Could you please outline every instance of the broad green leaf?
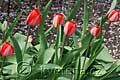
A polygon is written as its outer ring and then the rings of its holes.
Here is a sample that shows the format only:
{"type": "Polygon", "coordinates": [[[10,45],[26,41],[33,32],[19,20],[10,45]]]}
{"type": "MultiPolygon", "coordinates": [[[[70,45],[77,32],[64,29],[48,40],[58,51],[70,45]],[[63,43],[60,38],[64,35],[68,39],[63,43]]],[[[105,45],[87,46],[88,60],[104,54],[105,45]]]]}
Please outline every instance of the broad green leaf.
{"type": "Polygon", "coordinates": [[[9,65],[4,67],[4,71],[2,71],[8,74],[12,74],[10,75],[18,73],[17,72],[17,64],[11,64],[13,65],[9,65]]]}
{"type": "Polygon", "coordinates": [[[106,46],[104,45],[103,44],[104,47],[97,57],[96,58],[96,59],[105,61],[106,62],[111,62],[115,61],[112,57],[112,55],[110,55],[106,46]]]}
{"type": "Polygon", "coordinates": [[[14,37],[11,37],[11,40],[15,48],[15,54],[18,65],[21,61],[22,63],[23,57],[22,56],[22,52],[20,47],[17,41],[14,37]]]}
{"type": "Polygon", "coordinates": [[[12,56],[8,56],[10,57],[6,58],[6,62],[13,63],[10,65],[8,65],[4,67],[6,73],[7,72],[11,74],[13,74],[17,72],[17,64],[15,55],[12,56]]]}
{"type": "Polygon", "coordinates": [[[12,33],[20,18],[22,14],[22,12],[20,12],[18,16],[16,16],[18,17],[14,19],[16,20],[12,21],[14,22],[10,24],[9,28],[6,32],[2,40],[2,43],[7,40],[12,33]]]}
{"type": "Polygon", "coordinates": [[[16,60],[16,56],[14,55],[12,56],[8,56],[10,57],[6,58],[6,62],[11,62],[9,63],[17,64],[16,60]]]}
{"type": "Polygon", "coordinates": [[[116,63],[115,61],[107,71],[106,74],[102,75],[100,79],[101,80],[105,80],[108,76],[109,78],[109,75],[113,73],[120,65],[120,62],[118,61],[116,61],[116,63]]]}
{"type": "Polygon", "coordinates": [[[46,50],[43,57],[43,64],[47,64],[52,58],[55,52],[56,51],[52,48],[50,48],[46,49],[46,50]]]}
{"type": "Polygon", "coordinates": [[[29,64],[33,61],[33,57],[27,54],[24,54],[23,62],[29,63],[29,64]]]}
{"type": "MultiPolygon", "coordinates": [[[[21,50],[24,50],[25,44],[27,40],[26,41],[27,38],[28,37],[19,33],[16,33],[14,36],[17,41],[19,45],[21,50]]],[[[33,45],[30,43],[28,43],[27,48],[31,46],[33,45]]]]}

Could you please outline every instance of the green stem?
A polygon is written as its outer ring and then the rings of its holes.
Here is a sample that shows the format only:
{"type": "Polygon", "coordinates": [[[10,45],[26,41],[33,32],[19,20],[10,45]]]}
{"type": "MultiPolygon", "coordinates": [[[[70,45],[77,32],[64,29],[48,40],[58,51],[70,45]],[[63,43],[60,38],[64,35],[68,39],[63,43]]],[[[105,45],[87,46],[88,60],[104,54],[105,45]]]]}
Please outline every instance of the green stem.
{"type": "Polygon", "coordinates": [[[30,27],[28,25],[28,30],[26,42],[23,50],[23,57],[24,55],[24,54],[26,50],[28,42],[28,39],[30,31],[30,27]]]}
{"type": "Polygon", "coordinates": [[[61,47],[60,57],[59,61],[63,60],[62,59],[63,52],[65,44],[66,36],[64,33],[63,37],[62,48],[61,47]]]}
{"type": "Polygon", "coordinates": [[[62,26],[59,26],[57,30],[57,35],[55,47],[55,63],[57,63],[59,59],[60,52],[60,48],[62,37],[62,26]]]}

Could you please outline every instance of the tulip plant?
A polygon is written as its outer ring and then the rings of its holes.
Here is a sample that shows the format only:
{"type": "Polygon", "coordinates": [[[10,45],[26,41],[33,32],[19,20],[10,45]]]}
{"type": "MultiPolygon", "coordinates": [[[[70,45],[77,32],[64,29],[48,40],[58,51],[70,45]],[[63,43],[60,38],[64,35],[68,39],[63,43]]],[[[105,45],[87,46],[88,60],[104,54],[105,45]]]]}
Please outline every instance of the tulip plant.
{"type": "Polygon", "coordinates": [[[111,55],[108,52],[108,50],[106,46],[102,43],[103,39],[103,30],[107,21],[111,24],[115,22],[120,20],[120,13],[118,9],[115,9],[116,3],[117,5],[117,0],[113,0],[113,1],[110,8],[106,14],[99,19],[98,18],[98,23],[88,26],[89,22],[89,15],[88,4],[87,0],[84,0],[84,10],[83,23],[81,27],[83,31],[80,31],[77,27],[77,23],[79,23],[75,20],[75,16],[82,2],[81,0],[78,0],[74,7],[71,11],[67,12],[66,16],[64,10],[58,13],[54,13],[53,17],[52,15],[51,17],[52,21],[51,27],[46,31],[44,31],[44,27],[47,19],[47,15],[49,11],[52,4],[53,0],[49,0],[48,4],[43,8],[45,9],[34,8],[28,15],[26,19],[26,24],[28,28],[28,32],[25,36],[19,33],[14,33],[14,29],[20,19],[22,15],[22,10],[19,14],[15,19],[10,25],[7,25],[7,21],[0,25],[1,26],[1,30],[3,34],[2,40],[0,40],[1,45],[0,50],[0,80],[120,80],[120,61],[118,60],[113,59],[111,55]],[[49,43],[47,40],[47,36],[51,30],[55,30],[57,35],[53,43],[49,43]],[[35,37],[29,34],[30,32],[29,28],[34,27],[38,29],[35,37]]]}

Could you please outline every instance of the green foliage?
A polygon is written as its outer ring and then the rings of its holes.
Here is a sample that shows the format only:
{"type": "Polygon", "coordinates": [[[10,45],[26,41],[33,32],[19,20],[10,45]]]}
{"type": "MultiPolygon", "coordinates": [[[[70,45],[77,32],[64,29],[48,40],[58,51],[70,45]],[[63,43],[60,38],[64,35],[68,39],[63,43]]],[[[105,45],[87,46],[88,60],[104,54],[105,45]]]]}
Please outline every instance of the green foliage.
{"type": "MultiPolygon", "coordinates": [[[[110,8],[107,13],[103,16],[101,18],[98,23],[99,26],[101,26],[101,32],[99,36],[97,37],[92,37],[90,33],[86,30],[88,30],[89,16],[88,5],[88,1],[84,0],[84,12],[82,28],[82,32],[77,29],[75,33],[70,38],[64,35],[63,29],[63,25],[61,24],[56,31],[57,35],[54,42],[52,43],[48,43],[46,37],[53,28],[53,24],[45,33],[44,28],[47,18],[47,16],[50,10],[53,0],[49,0],[48,4],[47,4],[42,12],[42,15],[43,21],[38,27],[38,31],[34,40],[32,41],[36,42],[34,44],[27,42],[27,38],[29,37],[18,33],[13,34],[13,31],[19,20],[21,15],[22,15],[22,11],[15,20],[10,25],[7,29],[3,37],[2,41],[0,40],[1,44],[5,41],[9,40],[13,45],[15,49],[15,55],[6,58],[5,63],[3,60],[1,55],[0,58],[0,67],[1,67],[3,63],[3,73],[0,78],[2,80],[4,79],[9,80],[35,80],[39,79],[44,80],[42,79],[51,80],[119,80],[120,78],[120,74],[119,76],[120,70],[120,61],[113,59],[111,55],[108,52],[108,50],[106,46],[102,43],[103,37],[103,30],[105,23],[108,19],[107,17],[110,12],[114,9],[117,3],[117,0],[113,0],[113,1],[110,8]]],[[[81,0],[78,0],[74,7],[69,14],[70,15],[64,15],[67,16],[67,21],[68,21],[74,18],[81,5],[81,0]]],[[[3,23],[0,23],[0,28],[2,24],[3,23]]]]}

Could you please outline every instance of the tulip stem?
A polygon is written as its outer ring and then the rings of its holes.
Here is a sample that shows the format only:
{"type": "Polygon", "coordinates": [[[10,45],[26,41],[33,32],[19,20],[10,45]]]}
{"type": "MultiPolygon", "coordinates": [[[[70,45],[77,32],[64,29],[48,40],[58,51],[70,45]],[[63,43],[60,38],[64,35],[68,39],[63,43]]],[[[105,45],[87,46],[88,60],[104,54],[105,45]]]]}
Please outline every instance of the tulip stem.
{"type": "Polygon", "coordinates": [[[58,61],[61,61],[64,48],[65,45],[66,35],[63,35],[63,39],[61,51],[60,56],[60,60],[58,61]]]}
{"type": "Polygon", "coordinates": [[[28,42],[28,39],[30,31],[30,27],[28,27],[27,39],[26,40],[25,45],[23,51],[23,55],[24,57],[24,53],[25,53],[28,42]]]}
{"type": "Polygon", "coordinates": [[[0,77],[1,76],[3,75],[3,65],[4,67],[6,57],[3,57],[3,61],[1,65],[0,77]]]}

